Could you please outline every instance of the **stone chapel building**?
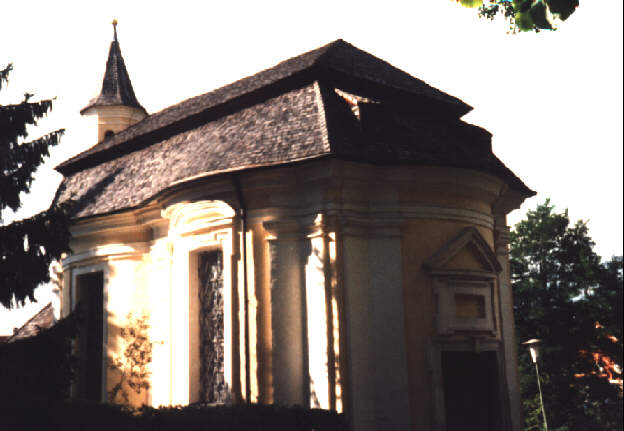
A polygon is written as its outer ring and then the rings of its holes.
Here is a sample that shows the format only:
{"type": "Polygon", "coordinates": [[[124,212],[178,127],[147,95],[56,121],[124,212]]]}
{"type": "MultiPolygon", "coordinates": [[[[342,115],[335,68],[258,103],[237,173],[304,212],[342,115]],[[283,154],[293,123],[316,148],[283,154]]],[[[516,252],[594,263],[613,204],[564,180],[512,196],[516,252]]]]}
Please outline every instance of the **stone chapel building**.
{"type": "Polygon", "coordinates": [[[492,153],[490,132],[460,120],[472,107],[340,39],[221,88],[149,115],[135,96],[115,32],[108,57],[101,93],[80,112],[98,117],[98,144],[56,167],[65,176],[55,200],[75,199],[71,254],[63,262],[62,314],[67,315],[80,301],[88,309],[84,335],[80,344],[83,370],[72,394],[105,402],[118,377],[107,365],[122,346],[121,329],[128,325],[128,314],[147,316],[153,349],[148,388],[131,401],[155,406],[202,403],[253,402],[295,404],[345,412],[354,430],[521,430],[521,419],[509,267],[507,214],[534,193],[492,153]]]}

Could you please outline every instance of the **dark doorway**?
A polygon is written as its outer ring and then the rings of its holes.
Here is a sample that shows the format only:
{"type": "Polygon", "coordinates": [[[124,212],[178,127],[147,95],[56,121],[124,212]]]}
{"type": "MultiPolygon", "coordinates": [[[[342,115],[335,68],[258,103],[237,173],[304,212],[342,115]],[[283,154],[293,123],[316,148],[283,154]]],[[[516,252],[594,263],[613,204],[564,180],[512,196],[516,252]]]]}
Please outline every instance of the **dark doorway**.
{"type": "Polygon", "coordinates": [[[103,345],[103,272],[96,272],[77,276],[76,281],[76,298],[78,305],[81,309],[83,319],[79,335],[79,351],[80,371],[78,381],[78,394],[80,398],[96,401],[101,401],[102,391],[103,345]]]}
{"type": "Polygon", "coordinates": [[[491,351],[478,353],[459,351],[443,351],[441,356],[444,393],[445,397],[446,425],[447,431],[466,431],[470,430],[489,431],[498,431],[502,430],[501,410],[497,358],[496,353],[491,351]]]}
{"type": "Polygon", "coordinates": [[[198,253],[199,305],[199,329],[200,343],[199,347],[200,369],[200,403],[223,403],[227,401],[227,394],[224,377],[224,317],[223,294],[223,255],[221,250],[198,253]]]}

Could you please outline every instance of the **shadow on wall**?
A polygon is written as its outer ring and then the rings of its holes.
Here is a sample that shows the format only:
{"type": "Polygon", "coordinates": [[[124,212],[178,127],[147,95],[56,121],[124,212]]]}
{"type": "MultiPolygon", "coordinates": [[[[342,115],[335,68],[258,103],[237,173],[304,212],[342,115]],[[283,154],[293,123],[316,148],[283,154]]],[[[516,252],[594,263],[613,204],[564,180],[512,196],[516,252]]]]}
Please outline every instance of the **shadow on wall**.
{"type": "Polygon", "coordinates": [[[123,319],[118,319],[113,312],[108,314],[108,338],[106,360],[107,375],[106,380],[106,387],[107,401],[130,406],[140,406],[149,402],[148,393],[150,389],[152,353],[154,343],[149,337],[149,317],[147,313],[131,312],[123,319]],[[121,320],[125,323],[121,326],[114,323],[121,320]]]}

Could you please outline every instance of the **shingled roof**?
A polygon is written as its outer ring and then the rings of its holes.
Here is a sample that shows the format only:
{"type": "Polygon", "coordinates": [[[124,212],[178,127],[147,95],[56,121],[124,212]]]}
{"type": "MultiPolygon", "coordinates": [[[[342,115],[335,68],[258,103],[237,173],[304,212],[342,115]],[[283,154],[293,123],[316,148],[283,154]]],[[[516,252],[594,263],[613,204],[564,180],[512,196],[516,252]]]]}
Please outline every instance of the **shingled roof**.
{"type": "Polygon", "coordinates": [[[72,197],[79,202],[75,215],[82,218],[140,206],[172,186],[191,178],[328,157],[382,164],[411,163],[460,167],[488,172],[503,179],[513,188],[527,195],[535,194],[493,155],[490,143],[491,135],[481,128],[464,123],[458,118],[472,108],[459,100],[440,91],[343,41],[339,40],[313,51],[283,62],[272,68],[209,93],[185,101],[152,115],[56,168],[66,176],[56,196],[61,201],[72,197]]]}
{"type": "Polygon", "coordinates": [[[87,106],[80,111],[81,115],[90,109],[99,106],[117,106],[121,105],[136,108],[146,113],[145,109],[141,106],[136,97],[121,52],[119,43],[117,39],[116,22],[114,22],[114,39],[111,43],[110,47],[101,91],[99,95],[91,100],[87,106]]]}
{"type": "MultiPolygon", "coordinates": [[[[61,164],[56,169],[65,174],[100,161],[109,154],[116,155],[127,152],[128,147],[148,145],[154,141],[155,137],[178,132],[197,124],[198,117],[210,116],[213,111],[220,108],[226,111],[254,103],[269,95],[277,95],[290,88],[300,86],[321,78],[341,88],[374,96],[391,95],[410,99],[412,103],[420,103],[428,109],[445,111],[458,118],[470,111],[472,107],[460,100],[441,91],[340,39],[324,46],[285,61],[271,68],[208,93],[184,101],[149,116],[142,121],[61,164]]],[[[201,117],[198,122],[206,121],[201,117]]]]}

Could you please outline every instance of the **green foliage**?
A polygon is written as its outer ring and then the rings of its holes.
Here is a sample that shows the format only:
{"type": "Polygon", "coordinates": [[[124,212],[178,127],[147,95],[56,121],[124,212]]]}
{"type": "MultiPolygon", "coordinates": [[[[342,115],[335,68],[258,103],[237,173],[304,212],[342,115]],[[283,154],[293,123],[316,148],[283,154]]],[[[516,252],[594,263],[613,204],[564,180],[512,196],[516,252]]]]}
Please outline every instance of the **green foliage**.
{"type": "Polygon", "coordinates": [[[78,360],[72,355],[72,340],[77,334],[79,317],[76,311],[69,316],[59,321],[51,328],[42,331],[37,335],[29,338],[17,340],[9,343],[0,344],[0,405],[28,404],[34,402],[54,402],[67,397],[71,381],[75,375],[78,360]]]}
{"type": "MultiPolygon", "coordinates": [[[[51,262],[61,257],[62,253],[68,251],[69,233],[69,204],[53,207],[35,216],[6,226],[0,226],[0,304],[10,309],[16,303],[24,305],[26,298],[34,301],[34,289],[39,285],[50,281],[49,268],[51,262]]],[[[30,190],[34,174],[49,154],[49,149],[58,144],[64,130],[57,130],[32,141],[24,142],[28,135],[28,126],[37,126],[37,121],[48,113],[52,107],[51,99],[31,103],[32,94],[26,93],[21,103],[10,105],[0,105],[0,225],[2,221],[1,212],[5,209],[17,210],[21,205],[20,196],[30,190]]],[[[0,70],[0,89],[8,80],[12,65],[0,70]]]]}
{"type": "Polygon", "coordinates": [[[109,369],[115,371],[119,374],[120,378],[119,382],[109,391],[109,400],[114,402],[120,394],[125,404],[129,404],[129,395],[128,390],[133,390],[136,394],[140,394],[142,390],[146,390],[150,389],[149,378],[151,374],[148,367],[152,359],[152,350],[153,344],[149,339],[148,331],[150,326],[147,324],[148,316],[144,315],[136,318],[131,312],[127,315],[128,326],[121,329],[121,333],[122,341],[125,346],[123,353],[119,356],[113,357],[109,362],[109,369]]]}
{"type": "MultiPolygon", "coordinates": [[[[605,355],[622,365],[621,316],[622,280],[622,257],[617,257],[603,265],[593,249],[594,244],[588,234],[587,224],[580,221],[570,227],[568,212],[556,213],[553,206],[548,201],[527,213],[527,218],[516,225],[511,240],[511,265],[517,335],[520,341],[537,338],[542,340],[539,363],[545,407],[550,430],[602,430],[621,429],[622,394],[617,386],[609,383],[600,371],[594,355],[605,355]],[[618,338],[613,342],[612,335],[618,338]]],[[[522,395],[524,399],[526,429],[535,429],[541,422],[536,402],[537,386],[534,368],[526,348],[519,344],[522,395]]]]}
{"type": "Polygon", "coordinates": [[[289,407],[265,405],[250,405],[242,404],[227,406],[207,406],[195,405],[184,407],[172,407],[156,409],[146,407],[135,409],[116,405],[90,402],[73,401],[69,403],[36,403],[8,407],[0,405],[0,415],[2,415],[2,425],[14,431],[31,430],[64,431],[108,431],[113,430],[136,431],[268,431],[348,431],[344,416],[331,411],[305,409],[300,407],[289,407]]]}
{"type": "Polygon", "coordinates": [[[499,15],[503,15],[505,19],[509,20],[512,32],[521,31],[526,31],[555,30],[554,24],[555,20],[565,21],[576,9],[579,5],[579,0],[491,0],[488,2],[469,0],[457,0],[463,5],[467,7],[479,7],[479,16],[484,18],[491,19],[499,15]]]}
{"type": "Polygon", "coordinates": [[[470,8],[478,7],[483,4],[482,0],[457,0],[461,5],[465,7],[470,8]]]}

